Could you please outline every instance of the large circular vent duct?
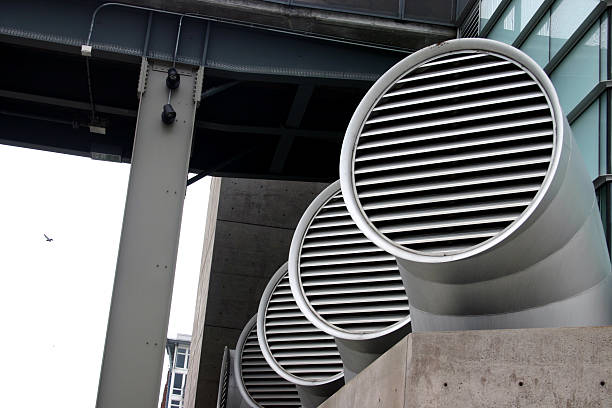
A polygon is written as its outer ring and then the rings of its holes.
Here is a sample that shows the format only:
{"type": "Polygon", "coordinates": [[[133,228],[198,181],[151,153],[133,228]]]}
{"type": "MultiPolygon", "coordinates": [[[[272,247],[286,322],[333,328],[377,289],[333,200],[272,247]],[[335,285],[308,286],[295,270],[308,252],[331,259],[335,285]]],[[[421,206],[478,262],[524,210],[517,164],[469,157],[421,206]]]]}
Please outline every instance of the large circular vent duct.
{"type": "Polygon", "coordinates": [[[410,301],[413,330],[431,330],[598,325],[612,324],[612,288],[609,259],[593,188],[552,84],[541,68],[521,51],[502,43],[481,39],[450,40],[418,51],[392,67],[369,90],[350,121],[342,147],[340,167],[342,193],[351,216],[365,235],[381,248],[396,257],[410,301]]]}
{"type": "Polygon", "coordinates": [[[304,213],[294,233],[289,256],[289,279],[293,295],[301,311],[317,328],[334,337],[342,358],[345,376],[349,380],[410,332],[410,317],[408,300],[394,257],[374,245],[357,227],[348,213],[337,181],[318,195],[304,213]]]}
{"type": "Polygon", "coordinates": [[[261,352],[257,338],[257,317],[253,316],[243,329],[236,346],[236,353],[233,367],[238,389],[244,401],[241,407],[261,408],[284,407],[301,407],[300,399],[295,385],[282,378],[269,366],[261,352]]]}
{"type": "Polygon", "coordinates": [[[264,358],[279,376],[297,385],[302,405],[306,408],[317,407],[339,389],[344,383],[343,368],[338,349],[333,338],[316,327],[302,314],[292,295],[289,283],[287,264],[286,262],[272,277],[261,298],[257,318],[257,335],[264,358]]]}
{"type": "Polygon", "coordinates": [[[237,381],[235,377],[234,365],[235,355],[235,350],[230,350],[225,346],[221,367],[216,408],[242,408],[251,406],[244,402],[237,387],[237,381]]]}

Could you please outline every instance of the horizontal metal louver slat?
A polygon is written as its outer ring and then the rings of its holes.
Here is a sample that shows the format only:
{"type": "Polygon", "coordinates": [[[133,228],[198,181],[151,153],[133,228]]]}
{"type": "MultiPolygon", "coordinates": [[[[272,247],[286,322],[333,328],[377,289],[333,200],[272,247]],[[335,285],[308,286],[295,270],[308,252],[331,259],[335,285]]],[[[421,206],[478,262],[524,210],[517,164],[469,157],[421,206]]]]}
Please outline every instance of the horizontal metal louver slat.
{"type": "Polygon", "coordinates": [[[482,164],[459,166],[433,170],[417,171],[398,173],[391,176],[385,175],[370,175],[366,177],[361,177],[356,183],[358,187],[366,185],[389,183],[400,181],[412,181],[418,179],[431,178],[435,177],[478,172],[502,169],[511,168],[524,167],[539,164],[549,163],[549,155],[538,155],[538,156],[521,159],[522,158],[482,164]]]}
{"type": "Polygon", "coordinates": [[[463,192],[417,197],[417,198],[380,200],[373,203],[364,205],[364,209],[367,210],[394,207],[399,207],[442,202],[449,201],[455,201],[471,199],[484,198],[529,192],[534,192],[538,190],[540,185],[533,183],[529,184],[509,187],[502,187],[482,189],[467,192],[463,192]]]}
{"type": "Polygon", "coordinates": [[[494,98],[482,99],[475,101],[465,102],[453,104],[446,104],[442,103],[440,106],[433,108],[433,107],[392,114],[377,116],[367,121],[366,125],[403,119],[421,116],[452,112],[467,109],[482,107],[490,105],[496,105],[511,102],[540,98],[544,96],[539,92],[530,92],[528,93],[518,94],[494,98]]]}
{"type": "MultiPolygon", "coordinates": [[[[551,107],[541,85],[518,64],[508,58],[487,52],[466,50],[459,52],[443,52],[418,66],[408,68],[401,78],[385,85],[387,90],[377,98],[367,114],[359,118],[362,128],[356,139],[352,172],[358,200],[364,214],[378,232],[396,244],[431,255],[448,255],[463,252],[495,237],[520,218],[541,188],[549,170],[555,139],[551,107]]],[[[319,241],[307,241],[313,248],[319,241]]],[[[342,226],[330,226],[340,231],[342,226]]]]}
{"type": "Polygon", "coordinates": [[[400,89],[389,92],[382,96],[382,98],[386,98],[395,97],[412,93],[417,93],[464,85],[475,83],[485,83],[488,81],[500,80],[498,79],[527,75],[522,70],[512,70],[510,71],[500,72],[492,74],[488,74],[465,78],[456,79],[447,81],[438,81],[434,83],[412,87],[404,87],[400,89]]]}
{"type": "Polygon", "coordinates": [[[400,156],[415,154],[428,153],[439,151],[484,145],[488,145],[526,139],[538,138],[544,136],[552,136],[552,130],[547,129],[532,131],[514,132],[506,134],[473,138],[450,142],[429,145],[421,147],[407,147],[388,149],[382,152],[366,153],[357,155],[355,161],[358,163],[371,160],[386,159],[400,156]]]}
{"type": "Polygon", "coordinates": [[[395,160],[391,163],[373,164],[363,166],[355,170],[355,174],[360,174],[408,168],[425,166],[450,162],[458,162],[472,160],[482,158],[489,158],[495,156],[500,156],[517,154],[534,151],[552,149],[553,146],[551,142],[546,142],[511,148],[498,148],[452,155],[445,155],[423,159],[419,159],[410,161],[406,160],[395,160]]]}
{"type": "Polygon", "coordinates": [[[507,61],[498,61],[496,62],[491,62],[469,65],[461,67],[456,67],[437,71],[414,75],[410,75],[399,80],[398,83],[403,83],[436,77],[445,76],[470,71],[482,70],[499,66],[511,64],[511,62],[507,61]]]}
{"type": "Polygon", "coordinates": [[[406,98],[397,101],[379,105],[373,109],[374,112],[420,104],[468,96],[501,91],[518,88],[529,87],[534,85],[533,81],[528,81],[522,80],[499,85],[499,84],[487,87],[475,89],[470,89],[447,93],[424,96],[419,98],[406,98]]]}
{"type": "Polygon", "coordinates": [[[472,135],[509,129],[513,130],[530,127],[536,125],[552,123],[552,118],[549,116],[538,116],[531,118],[523,118],[519,120],[511,121],[497,121],[490,123],[480,124],[466,127],[454,128],[447,130],[426,131],[422,133],[410,133],[409,135],[403,134],[396,136],[385,137],[381,139],[372,138],[371,140],[366,139],[357,146],[357,150],[385,147],[400,144],[418,142],[456,136],[472,135]]]}
{"type": "Polygon", "coordinates": [[[377,188],[368,190],[361,193],[362,198],[376,197],[417,192],[426,192],[434,190],[462,187],[495,183],[506,181],[545,177],[546,171],[544,170],[519,171],[497,174],[477,176],[473,176],[469,178],[456,179],[451,181],[425,182],[414,186],[377,188]]]}
{"type": "Polygon", "coordinates": [[[366,131],[360,135],[364,137],[413,130],[440,126],[472,121],[493,119],[498,117],[515,115],[541,111],[549,109],[548,105],[544,103],[538,103],[519,107],[500,109],[491,111],[475,113],[471,113],[447,118],[435,119],[407,124],[382,127],[378,127],[374,129],[366,131]]]}

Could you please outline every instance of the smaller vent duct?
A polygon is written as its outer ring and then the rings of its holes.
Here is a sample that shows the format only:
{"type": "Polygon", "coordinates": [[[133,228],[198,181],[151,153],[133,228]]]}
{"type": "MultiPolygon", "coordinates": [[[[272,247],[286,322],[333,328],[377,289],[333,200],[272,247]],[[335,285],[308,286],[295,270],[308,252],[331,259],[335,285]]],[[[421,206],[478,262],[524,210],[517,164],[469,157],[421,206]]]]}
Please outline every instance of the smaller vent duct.
{"type": "Polygon", "coordinates": [[[347,381],[362,370],[411,331],[408,299],[394,257],[374,245],[357,227],[347,212],[338,180],[318,195],[304,213],[295,231],[290,249],[289,262],[289,279],[291,290],[300,310],[313,325],[334,338],[340,352],[347,381]]]}
{"type": "Polygon", "coordinates": [[[396,257],[411,306],[412,323],[414,331],[612,325],[612,282],[610,262],[594,190],[551,81],[538,64],[518,49],[492,40],[467,38],[443,42],[423,49],[402,60],[379,78],[358,106],[348,126],[341,151],[340,172],[342,194],[350,214],[361,231],[381,249],[396,257]]]}
{"type": "Polygon", "coordinates": [[[243,329],[236,346],[235,358],[233,367],[235,375],[236,384],[243,400],[241,407],[261,408],[284,407],[302,407],[295,384],[289,382],[281,377],[269,366],[261,352],[257,338],[257,316],[253,316],[243,329]]]}
{"type": "Polygon", "coordinates": [[[302,406],[306,408],[313,408],[318,406],[344,385],[344,378],[341,358],[333,337],[323,332],[312,324],[302,313],[295,302],[290,289],[287,262],[275,272],[263,293],[257,314],[257,335],[264,358],[277,374],[297,386],[302,406]]]}
{"type": "Polygon", "coordinates": [[[221,365],[217,403],[216,408],[239,408],[250,407],[243,399],[237,387],[234,369],[233,370],[235,355],[235,351],[225,347],[221,365]]]}

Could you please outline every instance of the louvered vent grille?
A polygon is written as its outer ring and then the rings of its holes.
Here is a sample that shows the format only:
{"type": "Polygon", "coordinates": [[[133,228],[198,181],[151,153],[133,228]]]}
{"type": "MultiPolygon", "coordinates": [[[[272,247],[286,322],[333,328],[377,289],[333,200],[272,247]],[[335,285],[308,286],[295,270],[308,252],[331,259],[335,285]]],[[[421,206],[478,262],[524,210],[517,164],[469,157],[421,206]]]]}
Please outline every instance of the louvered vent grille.
{"type": "Polygon", "coordinates": [[[242,378],[243,383],[247,391],[253,400],[262,407],[301,407],[301,405],[296,386],[281,377],[269,366],[264,357],[259,346],[256,329],[256,323],[250,331],[242,350],[241,362],[242,378]]]}
{"type": "Polygon", "coordinates": [[[406,248],[434,255],[450,254],[464,251],[497,235],[519,217],[539,190],[550,163],[554,139],[551,109],[538,83],[515,63],[492,54],[470,51],[444,55],[424,63],[395,82],[378,101],[367,118],[357,142],[354,166],[354,178],[358,200],[368,218],[383,235],[406,248]]]}
{"type": "Polygon", "coordinates": [[[222,363],[221,374],[219,392],[217,406],[219,408],[226,408],[227,404],[228,392],[229,381],[230,375],[230,361],[229,351],[226,346],[224,351],[222,363]]]}
{"type": "Polygon", "coordinates": [[[304,294],[311,306],[321,318],[334,327],[354,333],[376,332],[410,318],[408,301],[394,257],[381,250],[367,239],[351,219],[340,192],[331,197],[318,211],[306,232],[301,249],[299,264],[299,277],[304,294]]]}
{"type": "Polygon", "coordinates": [[[478,37],[479,33],[479,19],[480,1],[476,1],[474,5],[467,16],[464,21],[461,25],[459,29],[459,38],[473,38],[478,37]]]}
{"type": "Polygon", "coordinates": [[[285,273],[272,292],[265,315],[265,328],[266,340],[272,355],[280,367],[292,375],[307,381],[321,381],[329,379],[343,372],[342,362],[333,337],[324,333],[309,322],[299,309],[292,295],[289,283],[288,274],[285,273]]]}

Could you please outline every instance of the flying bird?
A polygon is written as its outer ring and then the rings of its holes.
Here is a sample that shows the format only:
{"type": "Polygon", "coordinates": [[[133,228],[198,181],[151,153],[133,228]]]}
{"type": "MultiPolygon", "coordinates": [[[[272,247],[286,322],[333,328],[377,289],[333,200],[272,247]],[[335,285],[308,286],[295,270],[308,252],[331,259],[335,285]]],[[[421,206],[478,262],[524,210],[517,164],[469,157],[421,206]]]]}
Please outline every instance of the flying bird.
{"type": "Polygon", "coordinates": [[[45,234],[43,234],[47,242],[52,242],[53,240],[54,239],[50,238],[45,234]]]}

